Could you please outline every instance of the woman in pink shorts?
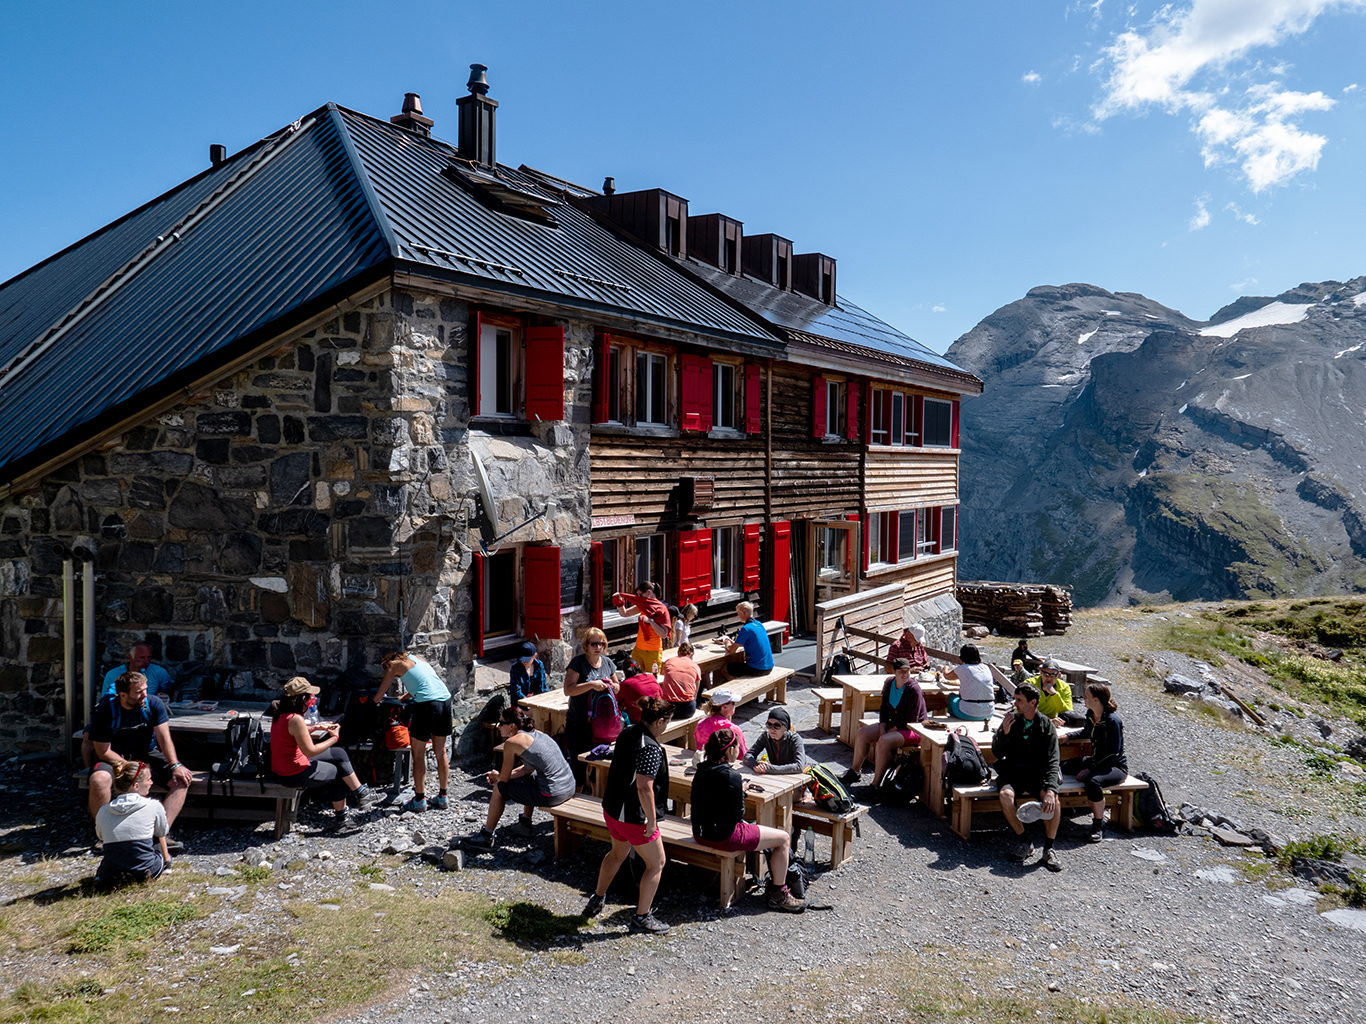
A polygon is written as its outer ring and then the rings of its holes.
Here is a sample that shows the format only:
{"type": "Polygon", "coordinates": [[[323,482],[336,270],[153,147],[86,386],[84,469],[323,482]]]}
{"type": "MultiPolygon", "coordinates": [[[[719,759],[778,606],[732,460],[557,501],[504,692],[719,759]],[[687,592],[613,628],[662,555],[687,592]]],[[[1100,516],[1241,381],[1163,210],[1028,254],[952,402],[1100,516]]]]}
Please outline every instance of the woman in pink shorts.
{"type": "Polygon", "coordinates": [[[894,762],[901,747],[919,745],[919,736],[908,727],[910,722],[924,722],[929,717],[923,692],[915,679],[908,658],[893,659],[894,673],[884,681],[878,722],[862,727],[857,734],[852,767],[841,776],[841,781],[850,784],[860,782],[863,764],[871,750],[874,758],[875,771],[872,788],[875,792],[887,769],[894,762]]]}
{"type": "Polygon", "coordinates": [[[771,850],[768,904],[770,908],[788,912],[799,912],[805,909],[805,903],[791,895],[786,884],[789,856],[789,836],[782,830],[745,821],[744,777],[732,766],[739,753],[738,728],[719,728],[708,737],[705,747],[705,760],[695,776],[691,792],[693,833],[698,842],[720,850],[737,851],[771,850]]]}

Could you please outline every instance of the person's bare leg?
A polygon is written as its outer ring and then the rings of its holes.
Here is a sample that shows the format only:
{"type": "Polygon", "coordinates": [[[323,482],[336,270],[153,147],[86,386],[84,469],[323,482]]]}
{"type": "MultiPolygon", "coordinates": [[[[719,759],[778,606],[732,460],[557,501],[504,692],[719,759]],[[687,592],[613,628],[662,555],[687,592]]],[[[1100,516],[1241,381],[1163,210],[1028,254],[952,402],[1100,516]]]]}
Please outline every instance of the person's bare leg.
{"type": "Polygon", "coordinates": [[[426,741],[411,738],[410,743],[414,792],[417,796],[425,796],[426,754],[426,741]]]}
{"type": "Polygon", "coordinates": [[[485,828],[490,832],[494,831],[504,811],[506,804],[505,797],[495,784],[490,797],[490,803],[485,828]]]}
{"type": "Polygon", "coordinates": [[[1051,818],[1044,819],[1044,824],[1045,834],[1050,841],[1055,839],[1059,831],[1062,815],[1062,809],[1060,805],[1051,818]]]}
{"type": "Polygon", "coordinates": [[[96,816],[99,809],[110,801],[112,789],[112,775],[102,771],[92,771],[89,780],[88,803],[89,812],[92,818],[96,816]]]}
{"type": "Polygon", "coordinates": [[[760,850],[771,850],[769,861],[771,878],[774,886],[780,886],[785,884],[790,858],[790,837],[782,830],[766,826],[760,826],[760,850]]]}
{"type": "Polygon", "coordinates": [[[1002,811],[1008,823],[1017,836],[1022,836],[1024,832],[1024,825],[1019,821],[1015,808],[1015,793],[1012,786],[1004,785],[999,789],[999,799],[1002,811]]]}
{"type": "Polygon", "coordinates": [[[93,768],[95,761],[93,743],[90,738],[88,730],[82,735],[81,748],[81,755],[84,767],[87,769],[93,768]]]}
{"type": "Polygon", "coordinates": [[[904,743],[904,739],[897,730],[889,730],[878,741],[874,752],[875,772],[873,786],[879,785],[887,769],[894,760],[898,751],[904,743]]]}
{"type": "Polygon", "coordinates": [[[173,778],[170,783],[168,791],[162,800],[169,826],[173,825],[184,805],[188,794],[188,785],[184,784],[173,778]]]}
{"type": "Polygon", "coordinates": [[[879,723],[861,727],[857,733],[852,768],[857,771],[861,769],[866,760],[869,746],[876,743],[881,733],[879,723]]]}
{"type": "Polygon", "coordinates": [[[613,838],[611,848],[602,861],[595,893],[599,896],[605,896],[610,884],[632,849],[630,844],[613,838]]]}
{"type": "Polygon", "coordinates": [[[447,791],[449,782],[449,737],[433,735],[432,744],[436,762],[439,786],[439,792],[443,793],[447,791]]]}
{"type": "Polygon", "coordinates": [[[637,910],[637,914],[643,916],[650,913],[652,902],[662,875],[662,871],[665,863],[665,852],[662,839],[657,837],[654,841],[636,849],[637,855],[641,857],[647,867],[640,880],[637,910]]]}

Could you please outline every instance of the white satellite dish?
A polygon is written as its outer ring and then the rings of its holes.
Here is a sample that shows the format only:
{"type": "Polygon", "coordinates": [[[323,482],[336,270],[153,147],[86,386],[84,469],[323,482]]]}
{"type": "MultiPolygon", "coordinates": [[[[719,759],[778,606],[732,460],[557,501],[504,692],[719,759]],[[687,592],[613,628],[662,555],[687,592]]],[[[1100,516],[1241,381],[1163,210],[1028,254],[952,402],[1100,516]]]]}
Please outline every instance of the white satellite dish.
{"type": "Polygon", "coordinates": [[[476,478],[480,496],[484,510],[491,523],[495,534],[500,533],[500,527],[497,509],[490,480],[485,467],[478,453],[471,446],[471,452],[476,473],[476,478]]]}

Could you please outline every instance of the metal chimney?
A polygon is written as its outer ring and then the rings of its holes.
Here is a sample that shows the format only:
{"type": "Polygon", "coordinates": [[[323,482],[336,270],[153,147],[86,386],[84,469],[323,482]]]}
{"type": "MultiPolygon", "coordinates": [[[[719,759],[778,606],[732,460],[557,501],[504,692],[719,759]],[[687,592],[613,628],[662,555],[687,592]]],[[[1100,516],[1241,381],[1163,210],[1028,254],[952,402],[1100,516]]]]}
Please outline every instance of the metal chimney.
{"type": "Polygon", "coordinates": [[[410,92],[405,94],[401,113],[390,118],[391,123],[424,136],[430,136],[430,130],[434,123],[432,119],[423,116],[419,94],[410,92]]]}
{"type": "Polygon", "coordinates": [[[469,94],[458,99],[459,117],[458,149],[462,156],[488,168],[496,167],[496,113],[499,103],[486,97],[489,87],[486,74],[487,66],[480,64],[472,64],[470,77],[467,83],[469,94]]]}
{"type": "Polygon", "coordinates": [[[603,181],[602,192],[606,195],[612,195],[616,192],[615,178],[611,176],[606,176],[603,181]]]}
{"type": "Polygon", "coordinates": [[[220,144],[211,144],[209,148],[209,153],[212,167],[217,167],[226,161],[227,157],[227,151],[225,146],[220,144]]]}

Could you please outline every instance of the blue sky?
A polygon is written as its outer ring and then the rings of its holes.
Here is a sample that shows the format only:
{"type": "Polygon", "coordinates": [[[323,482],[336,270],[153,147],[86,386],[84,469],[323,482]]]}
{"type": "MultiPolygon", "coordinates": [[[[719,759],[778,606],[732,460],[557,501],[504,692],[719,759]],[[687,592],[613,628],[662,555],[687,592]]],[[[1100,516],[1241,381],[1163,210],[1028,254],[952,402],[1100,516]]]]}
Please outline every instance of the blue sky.
{"type": "Polygon", "coordinates": [[[1366,274],[1366,63],[1366,0],[1178,0],[1170,4],[1100,0],[961,0],[909,3],[651,3],[235,2],[231,4],[30,2],[0,0],[0,281],[20,271],[202,169],[211,142],[236,150],[330,100],[380,117],[398,113],[404,91],[418,91],[439,136],[455,139],[455,101],[475,60],[489,65],[490,95],[500,101],[498,156],[596,186],[610,173],[621,190],[661,186],[688,198],[694,213],[725,212],[754,232],[774,231],[839,259],[840,292],[937,350],[1033,286],[1078,281],[1145,294],[1200,320],[1241,294],[1275,294],[1298,283],[1366,274]]]}

